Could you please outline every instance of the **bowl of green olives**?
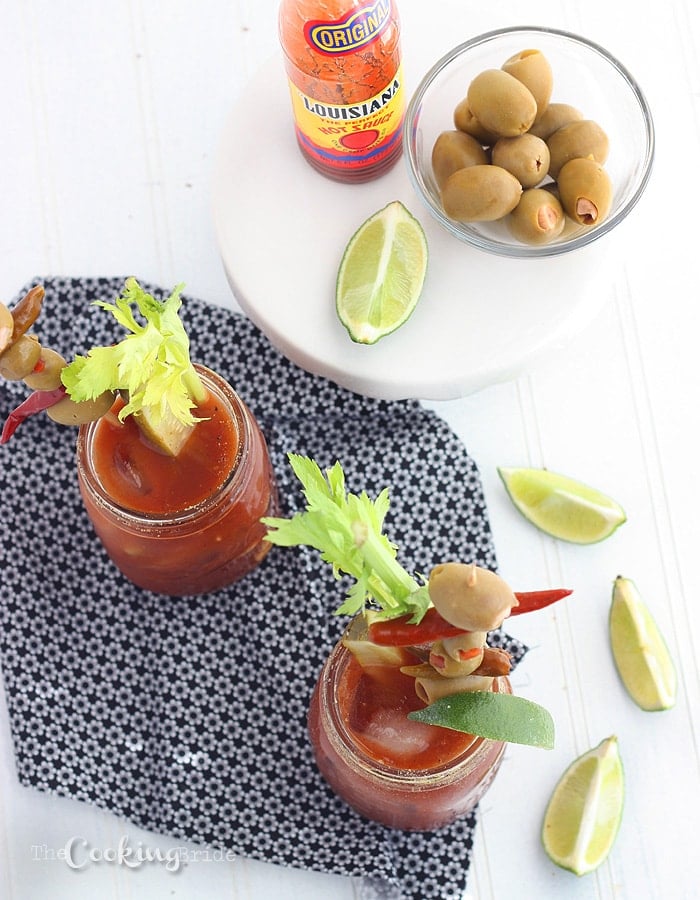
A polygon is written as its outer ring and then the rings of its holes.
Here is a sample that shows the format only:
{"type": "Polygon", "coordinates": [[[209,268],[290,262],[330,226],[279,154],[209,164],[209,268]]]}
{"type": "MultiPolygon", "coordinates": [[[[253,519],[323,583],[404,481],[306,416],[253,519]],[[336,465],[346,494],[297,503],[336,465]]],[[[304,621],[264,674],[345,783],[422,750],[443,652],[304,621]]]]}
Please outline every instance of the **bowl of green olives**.
{"type": "Polygon", "coordinates": [[[409,102],[404,127],[404,148],[410,181],[429,211],[453,237],[482,250],[508,257],[553,257],[590,244],[614,229],[636,206],[649,180],[654,154],[654,129],[651,111],[639,85],[626,68],[601,46],[569,32],[543,27],[519,27],[494,30],[462,43],[440,59],[425,75],[409,102]]]}

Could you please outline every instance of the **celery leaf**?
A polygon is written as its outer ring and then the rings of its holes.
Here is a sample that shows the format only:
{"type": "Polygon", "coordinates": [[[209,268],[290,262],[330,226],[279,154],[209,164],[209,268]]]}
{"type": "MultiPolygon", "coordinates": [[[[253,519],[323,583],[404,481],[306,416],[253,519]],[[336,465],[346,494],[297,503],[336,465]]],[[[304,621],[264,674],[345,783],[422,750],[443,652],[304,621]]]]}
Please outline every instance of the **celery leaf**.
{"type": "Polygon", "coordinates": [[[419,622],[430,604],[426,587],[418,584],[396,559],[396,548],[383,532],[384,519],[389,508],[389,493],[385,488],[374,501],[365,493],[353,494],[346,491],[345,476],[339,461],[324,473],[313,459],[290,453],[288,457],[295,474],[301,483],[307,504],[306,509],[288,518],[269,517],[262,520],[269,529],[265,539],[279,546],[308,545],[318,550],[323,560],[331,565],[336,579],[348,574],[356,579],[336,613],[352,615],[361,611],[368,602],[374,602],[380,609],[379,616],[390,617],[410,614],[413,621],[419,622]]]}
{"type": "Polygon", "coordinates": [[[86,356],[78,356],[62,371],[62,381],[69,395],[77,402],[95,398],[107,390],[125,392],[129,399],[120,412],[121,420],[146,408],[158,419],[172,416],[182,424],[190,426],[199,421],[191,412],[205,395],[202,383],[190,360],[189,339],[179,315],[183,285],[178,285],[165,300],[161,301],[144,291],[135,278],[128,278],[120,296],[112,303],[96,301],[96,305],[111,313],[129,334],[121,341],[111,346],[93,348],[86,356]]]}

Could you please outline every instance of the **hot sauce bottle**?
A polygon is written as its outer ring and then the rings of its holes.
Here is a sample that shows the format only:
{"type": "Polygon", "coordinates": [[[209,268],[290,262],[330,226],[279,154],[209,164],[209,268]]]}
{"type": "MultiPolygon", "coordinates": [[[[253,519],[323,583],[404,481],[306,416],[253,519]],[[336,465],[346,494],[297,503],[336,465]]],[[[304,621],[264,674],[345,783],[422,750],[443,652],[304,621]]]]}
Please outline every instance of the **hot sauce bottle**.
{"type": "Polygon", "coordinates": [[[311,165],[328,177],[345,182],[362,182],[376,177],[390,168],[401,155],[401,129],[405,105],[401,62],[399,18],[395,3],[390,0],[282,0],[279,12],[279,32],[289,84],[297,139],[302,154],[311,165]]]}

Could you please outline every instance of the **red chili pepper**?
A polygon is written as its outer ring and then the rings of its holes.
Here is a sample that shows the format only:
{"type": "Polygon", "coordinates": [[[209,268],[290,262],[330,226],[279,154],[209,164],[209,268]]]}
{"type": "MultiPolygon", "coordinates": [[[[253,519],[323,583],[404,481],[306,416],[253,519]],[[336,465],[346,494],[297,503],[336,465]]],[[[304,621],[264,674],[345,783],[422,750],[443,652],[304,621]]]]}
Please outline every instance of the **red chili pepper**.
{"type": "MultiPolygon", "coordinates": [[[[369,640],[378,645],[399,647],[424,644],[466,633],[465,629],[458,628],[445,620],[434,607],[430,607],[419,624],[411,624],[409,615],[393,619],[376,621],[369,626],[368,633],[369,640]]],[[[553,589],[529,592],[514,592],[520,604],[511,609],[511,616],[541,609],[571,594],[572,589],[553,589]]]]}
{"type": "Polygon", "coordinates": [[[572,589],[553,589],[549,590],[545,590],[526,592],[514,592],[519,602],[518,606],[512,608],[510,615],[512,616],[538,610],[544,608],[565,597],[572,593],[572,589]]]}
{"type": "Polygon", "coordinates": [[[385,646],[404,646],[419,645],[465,633],[465,630],[454,626],[441,617],[435,608],[430,607],[419,624],[411,624],[407,615],[396,619],[376,621],[369,626],[368,637],[373,643],[385,646]]]}
{"type": "Polygon", "coordinates": [[[7,443],[17,428],[25,419],[34,414],[45,410],[54,405],[64,397],[66,392],[65,387],[61,386],[53,390],[38,390],[29,395],[24,401],[9,414],[0,436],[0,444],[7,443]]]}

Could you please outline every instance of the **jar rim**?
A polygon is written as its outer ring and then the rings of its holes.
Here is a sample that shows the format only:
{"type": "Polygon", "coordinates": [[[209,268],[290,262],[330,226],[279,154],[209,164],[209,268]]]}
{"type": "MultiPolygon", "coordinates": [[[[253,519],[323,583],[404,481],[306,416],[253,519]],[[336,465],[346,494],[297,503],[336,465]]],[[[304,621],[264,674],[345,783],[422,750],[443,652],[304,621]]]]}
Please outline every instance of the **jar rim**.
{"type": "Polygon", "coordinates": [[[250,423],[244,403],[228,381],[216,372],[201,364],[195,362],[194,366],[201,377],[207,389],[213,391],[226,405],[231,415],[238,441],[236,452],[227,475],[211,494],[193,505],[164,515],[139,511],[119,503],[104,489],[95,469],[91,452],[92,441],[99,423],[99,419],[79,426],[76,444],[76,453],[78,474],[84,488],[89,492],[91,501],[132,526],[140,526],[172,529],[186,525],[215,507],[225,493],[235,490],[240,480],[240,474],[244,469],[243,462],[250,452],[251,436],[250,423]]]}
{"type": "MultiPolygon", "coordinates": [[[[458,779],[477,766],[500,744],[499,760],[505,751],[505,743],[477,736],[455,757],[434,767],[422,769],[403,768],[377,760],[356,741],[340,712],[340,705],[337,699],[337,690],[344,671],[351,659],[351,652],[339,641],[331,652],[319,677],[319,703],[322,720],[332,728],[326,728],[327,737],[348,766],[379,782],[392,784],[403,789],[423,790],[438,787],[458,779]]],[[[494,690],[501,692],[510,692],[510,682],[506,676],[494,678],[494,690]]]]}

